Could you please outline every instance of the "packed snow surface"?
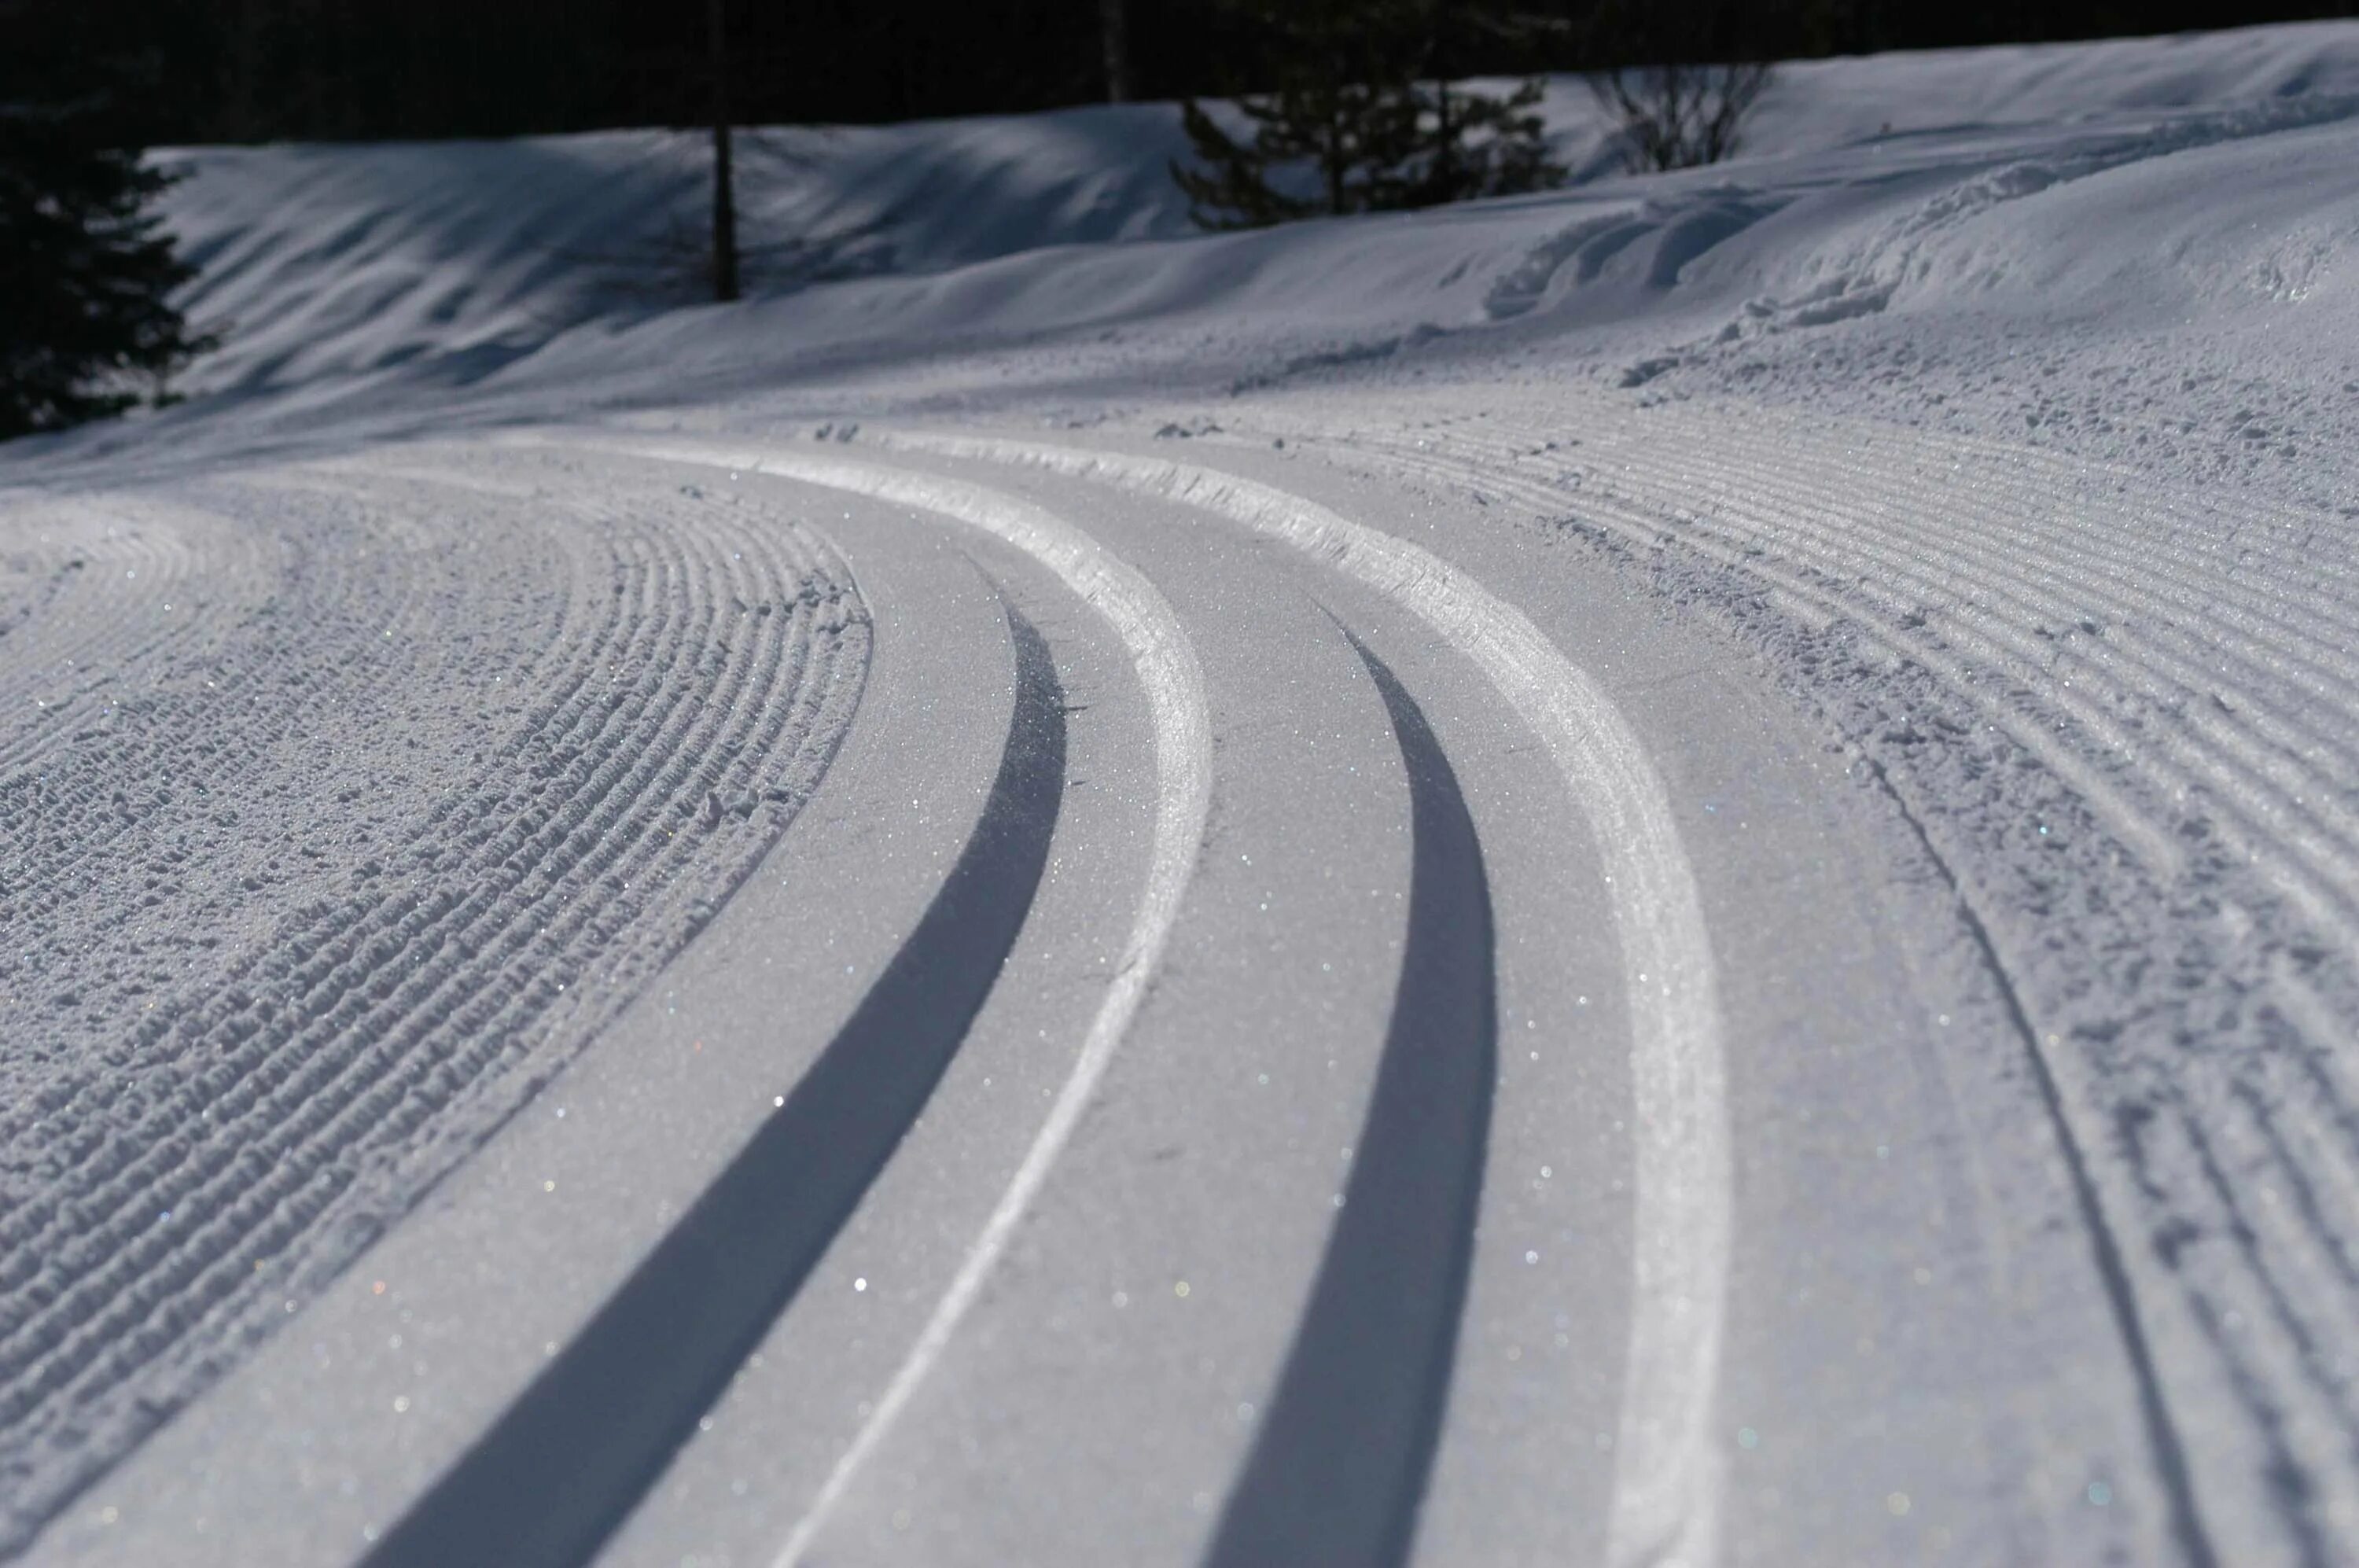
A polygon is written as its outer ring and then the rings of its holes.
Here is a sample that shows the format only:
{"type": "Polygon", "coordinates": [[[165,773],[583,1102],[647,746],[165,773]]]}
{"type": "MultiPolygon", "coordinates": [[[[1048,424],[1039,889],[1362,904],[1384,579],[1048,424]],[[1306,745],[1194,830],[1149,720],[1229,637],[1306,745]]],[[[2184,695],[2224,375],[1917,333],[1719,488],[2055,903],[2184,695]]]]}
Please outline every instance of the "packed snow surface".
{"type": "Polygon", "coordinates": [[[723,1268],[695,1300],[742,1299],[759,1344],[681,1318],[693,1428],[613,1417],[639,1493],[519,1509],[577,1544],[488,1562],[1253,1562],[1326,1541],[1426,1563],[2359,1562],[2359,24],[1830,61],[1783,68],[1731,162],[1630,177],[1582,83],[1550,84],[1564,191],[1429,212],[1197,235],[1166,170],[1187,149],[1170,105],[742,136],[751,299],[695,302],[705,149],[685,133],[168,152],[191,315],[223,336],[173,409],[6,452],[0,497],[0,1549],[49,1563],[341,1561],[486,1524],[441,1499],[512,1482],[481,1436],[574,1376],[601,1304],[655,1285],[740,1145],[824,1102],[849,1153],[777,1201],[821,1249],[781,1264],[780,1308],[723,1268]],[[950,1063],[888,1083],[875,1008],[917,994],[961,1000],[950,1063]],[[954,869],[1030,841],[1046,859],[982,896],[954,869]]]}

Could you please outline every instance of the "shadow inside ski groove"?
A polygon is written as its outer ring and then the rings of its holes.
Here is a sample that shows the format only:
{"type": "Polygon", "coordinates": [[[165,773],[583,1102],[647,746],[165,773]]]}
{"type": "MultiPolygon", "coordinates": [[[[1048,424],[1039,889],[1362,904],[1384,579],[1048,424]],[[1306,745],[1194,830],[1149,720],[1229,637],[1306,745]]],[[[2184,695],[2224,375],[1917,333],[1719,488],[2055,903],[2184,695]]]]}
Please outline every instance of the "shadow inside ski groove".
{"type": "Polygon", "coordinates": [[[1383,1056],[1340,1212],[1285,1367],[1204,1560],[1208,1568],[1260,1568],[1273,1563],[1395,1564],[1406,1561],[1439,1436],[1469,1277],[1495,1078],[1495,999],[1492,912],[1479,841],[1454,774],[1419,707],[1381,659],[1346,630],[1385,700],[1410,785],[1413,844],[1409,907],[1401,972],[1383,1056]]]}
{"type": "Polygon", "coordinates": [[[461,1563],[559,1568],[586,1563],[634,1508],[799,1289],[923,1107],[990,992],[1027,917],[1045,866],[1065,783],[1066,721],[1062,690],[1048,645],[1019,611],[1006,605],[1017,677],[1015,710],[997,774],[974,832],[925,914],[836,1037],[745,1146],[569,1345],[365,1556],[364,1568],[442,1568],[461,1563]]]}

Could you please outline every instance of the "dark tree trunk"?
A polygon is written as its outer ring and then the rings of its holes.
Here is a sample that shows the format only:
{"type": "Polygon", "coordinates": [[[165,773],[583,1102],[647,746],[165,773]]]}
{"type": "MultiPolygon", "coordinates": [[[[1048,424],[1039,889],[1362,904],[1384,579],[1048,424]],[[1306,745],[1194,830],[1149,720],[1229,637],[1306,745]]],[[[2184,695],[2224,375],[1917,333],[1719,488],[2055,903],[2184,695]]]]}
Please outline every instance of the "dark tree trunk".
{"type": "Polygon", "coordinates": [[[709,0],[709,23],[712,93],[713,196],[712,200],[712,276],[714,299],[732,302],[741,297],[734,187],[733,155],[729,103],[724,0],[709,0]]]}
{"type": "Polygon", "coordinates": [[[1100,0],[1100,7],[1107,100],[1113,103],[1131,101],[1134,92],[1128,43],[1127,16],[1128,0],[1100,0]]]}

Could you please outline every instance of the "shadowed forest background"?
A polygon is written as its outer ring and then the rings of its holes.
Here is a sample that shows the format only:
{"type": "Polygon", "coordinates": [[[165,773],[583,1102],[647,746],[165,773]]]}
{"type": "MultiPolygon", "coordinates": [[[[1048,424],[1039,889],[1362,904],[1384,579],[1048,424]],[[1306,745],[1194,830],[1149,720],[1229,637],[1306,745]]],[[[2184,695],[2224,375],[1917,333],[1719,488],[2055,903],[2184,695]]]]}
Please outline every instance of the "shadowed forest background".
{"type": "MultiPolygon", "coordinates": [[[[708,7],[701,0],[74,0],[18,14],[36,27],[69,28],[103,52],[147,52],[160,64],[137,98],[127,139],[147,143],[482,136],[700,122],[709,114],[708,7]]],[[[722,0],[728,32],[731,116],[742,124],[861,122],[1057,107],[1108,97],[1102,0],[722,0]]],[[[1541,25],[1502,37],[1463,68],[1477,73],[1586,70],[1671,59],[1784,59],[1916,48],[2163,32],[2359,13],[2359,2],[2234,4],[2226,0],[1995,0],[1995,4],[1927,5],[1909,0],[1814,0],[1748,5],[1737,0],[1538,0],[1522,10],[1541,25]]],[[[1226,0],[1125,0],[1129,98],[1219,94],[1255,88],[1253,7],[1226,0]]]]}

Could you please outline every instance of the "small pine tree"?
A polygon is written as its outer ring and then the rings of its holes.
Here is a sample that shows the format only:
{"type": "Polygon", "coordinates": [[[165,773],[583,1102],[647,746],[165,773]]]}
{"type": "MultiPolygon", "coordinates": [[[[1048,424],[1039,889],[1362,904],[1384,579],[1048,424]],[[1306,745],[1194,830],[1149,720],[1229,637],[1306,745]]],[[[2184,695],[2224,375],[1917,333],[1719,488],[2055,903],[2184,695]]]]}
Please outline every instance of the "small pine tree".
{"type": "Polygon", "coordinates": [[[1503,24],[1484,0],[1231,0],[1268,42],[1261,65],[1275,84],[1235,100],[1252,133],[1239,140],[1193,99],[1182,103],[1183,125],[1201,167],[1171,166],[1199,225],[1217,229],[1255,227],[1304,217],[1405,209],[1547,188],[1561,181],[1564,171],[1548,158],[1537,78],[1501,98],[1454,85],[1450,68],[1476,32],[1499,32],[1503,24]]]}
{"type": "Polygon", "coordinates": [[[1545,83],[1534,77],[1521,82],[1505,98],[1470,93],[1441,80],[1411,85],[1427,134],[1426,171],[1404,206],[1421,207],[1464,200],[1550,189],[1563,182],[1566,170],[1549,157],[1544,119],[1538,112],[1545,83]]]}
{"type": "Polygon", "coordinates": [[[143,399],[164,401],[167,378],[209,343],[191,334],[168,296],[192,271],[177,257],[150,204],[176,178],[149,165],[121,134],[134,72],[70,34],[67,8],[35,0],[0,2],[0,440],[118,413],[143,399]]]}

